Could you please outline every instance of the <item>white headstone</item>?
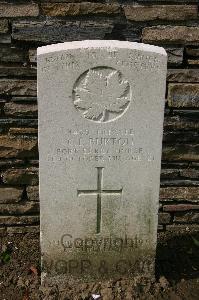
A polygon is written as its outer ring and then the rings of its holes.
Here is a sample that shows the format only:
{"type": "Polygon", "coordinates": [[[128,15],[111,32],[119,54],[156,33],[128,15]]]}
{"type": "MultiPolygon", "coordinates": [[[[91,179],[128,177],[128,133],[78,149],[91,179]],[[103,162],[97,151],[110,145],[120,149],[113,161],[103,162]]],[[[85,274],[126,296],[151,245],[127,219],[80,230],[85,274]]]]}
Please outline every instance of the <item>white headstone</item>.
{"type": "Polygon", "coordinates": [[[84,279],[92,278],[142,275],[150,277],[154,275],[154,269],[158,216],[159,190],[160,171],[166,73],[166,53],[163,48],[137,43],[113,41],[81,41],[52,45],[38,48],[38,81],[39,127],[40,179],[41,222],[41,246],[43,261],[43,274],[52,279],[57,275],[61,278],[78,277],[84,279]]]}

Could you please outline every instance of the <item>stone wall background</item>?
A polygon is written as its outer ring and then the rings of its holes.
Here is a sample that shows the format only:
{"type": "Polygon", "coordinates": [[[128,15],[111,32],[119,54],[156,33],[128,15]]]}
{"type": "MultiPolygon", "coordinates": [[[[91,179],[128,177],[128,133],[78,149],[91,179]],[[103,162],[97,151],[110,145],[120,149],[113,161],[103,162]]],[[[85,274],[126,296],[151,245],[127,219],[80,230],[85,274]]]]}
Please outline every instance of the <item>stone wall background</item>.
{"type": "Polygon", "coordinates": [[[199,148],[198,140],[199,118],[199,35],[198,0],[171,0],[103,1],[53,0],[27,1],[0,1],[0,166],[1,170],[0,193],[0,232],[14,233],[39,230],[38,162],[37,136],[36,47],[43,45],[59,42],[89,39],[115,39],[149,43],[165,47],[168,54],[168,68],[163,148],[160,198],[159,230],[175,231],[180,229],[186,231],[197,230],[199,226],[199,148]]]}

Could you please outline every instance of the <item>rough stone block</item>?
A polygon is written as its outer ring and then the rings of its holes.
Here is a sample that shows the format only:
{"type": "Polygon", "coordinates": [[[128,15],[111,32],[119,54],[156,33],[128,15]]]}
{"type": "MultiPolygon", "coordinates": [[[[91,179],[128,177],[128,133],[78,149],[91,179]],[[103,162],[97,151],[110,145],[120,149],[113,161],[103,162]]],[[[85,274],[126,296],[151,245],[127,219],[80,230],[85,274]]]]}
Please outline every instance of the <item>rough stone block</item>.
{"type": "Polygon", "coordinates": [[[2,34],[3,33],[7,33],[8,31],[8,20],[4,19],[2,20],[0,20],[0,33],[2,34]]]}
{"type": "MultiPolygon", "coordinates": [[[[3,128],[7,129],[9,127],[37,127],[38,125],[38,120],[36,119],[27,119],[5,118],[0,118],[0,126],[3,130],[3,128]]],[[[0,138],[1,140],[1,136],[0,138]]]]}
{"type": "Polygon", "coordinates": [[[24,62],[26,57],[26,55],[25,50],[14,47],[1,46],[0,49],[0,62],[24,62]]]}
{"type": "Polygon", "coordinates": [[[36,104],[21,104],[10,102],[9,102],[4,105],[4,112],[6,116],[19,117],[36,117],[38,113],[37,106],[36,104]]]}
{"type": "MultiPolygon", "coordinates": [[[[54,16],[73,16],[80,15],[99,14],[103,14],[107,15],[114,14],[119,14],[121,9],[119,5],[114,3],[106,4],[100,3],[85,2],[81,3],[66,3],[42,4],[41,7],[42,12],[44,15],[56,17],[54,16]]],[[[190,10],[190,15],[191,13],[191,8],[190,10]]]]}
{"type": "Polygon", "coordinates": [[[194,67],[199,67],[199,59],[188,59],[187,62],[189,66],[194,67]]]}
{"type": "Polygon", "coordinates": [[[181,176],[186,178],[199,179],[199,169],[196,169],[189,168],[185,169],[179,170],[180,177],[181,176]]]}
{"type": "Polygon", "coordinates": [[[32,67],[26,67],[19,65],[17,66],[13,64],[14,65],[9,65],[5,64],[7,65],[0,65],[0,77],[7,77],[11,76],[13,77],[17,76],[24,77],[36,77],[37,72],[36,68],[32,67]]]}
{"type": "Polygon", "coordinates": [[[29,201],[39,201],[39,187],[37,186],[29,186],[26,188],[27,194],[27,198],[28,196],[29,201]]]}
{"type": "Polygon", "coordinates": [[[39,180],[38,177],[38,168],[32,167],[24,169],[9,169],[6,171],[2,173],[3,181],[5,183],[11,185],[38,185],[39,180]]]}
{"type": "Polygon", "coordinates": [[[194,45],[195,44],[199,44],[199,27],[195,26],[190,27],[186,26],[171,26],[167,25],[169,26],[157,26],[147,27],[143,29],[143,32],[142,41],[146,43],[152,43],[156,44],[163,43],[170,44],[174,43],[179,44],[190,44],[194,45]]]}
{"type": "Polygon", "coordinates": [[[32,63],[36,63],[37,61],[37,50],[35,49],[30,49],[29,52],[29,61],[32,63]]]}
{"type": "Polygon", "coordinates": [[[0,161],[0,165],[2,172],[5,168],[6,169],[9,167],[20,167],[24,165],[24,161],[19,159],[1,159],[0,161]]]}
{"type": "Polygon", "coordinates": [[[8,226],[15,225],[38,225],[40,220],[39,216],[0,216],[0,225],[4,225],[8,226]]]}
{"type": "Polygon", "coordinates": [[[23,4],[5,3],[0,3],[0,17],[14,18],[19,17],[34,17],[39,15],[39,9],[37,4],[23,4]]]}
{"type": "Polygon", "coordinates": [[[11,98],[12,102],[21,103],[36,103],[37,101],[37,97],[27,96],[14,96],[11,98]]]}
{"type": "Polygon", "coordinates": [[[174,223],[199,223],[199,212],[195,212],[191,211],[192,212],[180,213],[180,212],[175,214],[174,217],[174,223]]]}
{"type": "Polygon", "coordinates": [[[195,84],[187,83],[188,84],[182,83],[173,83],[168,85],[168,103],[169,107],[180,108],[178,107],[193,108],[199,108],[199,84],[195,84]]]}
{"type": "Polygon", "coordinates": [[[28,226],[21,226],[7,227],[7,234],[19,234],[34,233],[38,233],[39,235],[40,230],[39,226],[34,226],[30,225],[28,226]]]}
{"type": "Polygon", "coordinates": [[[178,66],[182,64],[183,60],[183,54],[184,48],[182,47],[171,47],[165,46],[167,47],[164,47],[168,55],[168,65],[171,66],[178,66]]]}
{"type": "Polygon", "coordinates": [[[189,46],[185,48],[186,52],[187,55],[190,56],[195,57],[199,57],[199,47],[195,48],[197,47],[193,47],[189,46]]]}
{"type": "Polygon", "coordinates": [[[199,69],[168,69],[167,74],[167,81],[170,82],[187,83],[199,83],[199,69]]]}
{"type": "Polygon", "coordinates": [[[103,39],[106,34],[110,34],[114,27],[113,21],[109,20],[89,20],[75,21],[56,21],[48,20],[44,22],[40,21],[26,21],[14,22],[13,25],[12,37],[14,40],[25,41],[39,42],[48,43],[68,41],[78,40],[95,39],[103,39]]]}
{"type": "Polygon", "coordinates": [[[186,211],[193,210],[199,210],[199,205],[187,204],[176,204],[171,205],[164,205],[163,207],[163,211],[168,212],[186,211]]]}
{"type": "Polygon", "coordinates": [[[0,34],[0,44],[11,44],[11,35],[10,35],[6,33],[7,34],[0,34]]]}
{"type": "Polygon", "coordinates": [[[166,179],[170,178],[171,179],[175,178],[179,176],[179,170],[177,169],[161,169],[161,179],[165,179],[166,177],[166,179]]]}
{"type": "Polygon", "coordinates": [[[199,113],[194,114],[190,113],[186,113],[183,115],[178,114],[180,115],[169,116],[165,116],[164,123],[164,129],[167,130],[178,130],[185,131],[185,132],[189,130],[195,130],[199,129],[198,114],[199,113]]]}
{"type": "Polygon", "coordinates": [[[1,187],[0,190],[0,204],[6,204],[20,202],[20,201],[22,198],[23,188],[19,188],[5,187],[1,187]]]}
{"type": "Polygon", "coordinates": [[[197,5],[125,5],[127,6],[123,6],[124,12],[127,19],[127,20],[132,21],[141,21],[162,20],[173,21],[182,20],[197,19],[197,11],[198,13],[197,5]]]}
{"type": "Polygon", "coordinates": [[[199,159],[199,144],[194,145],[184,144],[176,144],[171,146],[167,145],[163,146],[162,158],[163,160],[182,161],[198,161],[199,159]]]}
{"type": "Polygon", "coordinates": [[[167,231],[175,233],[185,233],[198,232],[199,230],[199,225],[195,224],[194,225],[188,224],[184,225],[174,224],[172,225],[167,225],[166,228],[167,231]]]}
{"type": "Polygon", "coordinates": [[[158,223],[161,224],[169,224],[171,220],[171,215],[168,213],[162,213],[162,212],[158,214],[158,223]]]}
{"type": "Polygon", "coordinates": [[[0,94],[7,95],[17,95],[22,96],[27,95],[32,96],[36,96],[37,92],[37,85],[35,80],[26,80],[8,79],[0,79],[0,94]]]}
{"type": "Polygon", "coordinates": [[[2,136],[0,136],[0,144],[2,145],[0,151],[0,158],[18,158],[33,157],[37,155],[38,151],[38,145],[37,140],[33,139],[26,139],[11,137],[4,135],[2,136]]]}
{"type": "Polygon", "coordinates": [[[199,187],[165,187],[160,189],[160,199],[161,201],[178,200],[196,202],[199,200],[199,187]]]}
{"type": "Polygon", "coordinates": [[[39,213],[39,203],[33,202],[25,202],[27,203],[15,204],[0,204],[0,214],[3,215],[19,215],[32,214],[39,213]]]}
{"type": "Polygon", "coordinates": [[[8,134],[11,135],[36,135],[38,134],[38,129],[34,128],[10,128],[8,134]]]}

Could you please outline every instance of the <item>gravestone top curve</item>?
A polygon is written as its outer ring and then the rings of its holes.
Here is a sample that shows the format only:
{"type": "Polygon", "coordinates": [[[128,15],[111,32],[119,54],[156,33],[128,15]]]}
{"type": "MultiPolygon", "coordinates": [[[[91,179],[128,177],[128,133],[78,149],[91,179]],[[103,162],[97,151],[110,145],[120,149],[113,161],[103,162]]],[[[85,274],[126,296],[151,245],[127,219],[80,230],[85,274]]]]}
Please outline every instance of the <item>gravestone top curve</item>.
{"type": "Polygon", "coordinates": [[[97,48],[101,48],[105,47],[110,48],[118,48],[122,49],[122,48],[138,50],[138,51],[142,51],[151,52],[167,56],[165,49],[161,47],[156,46],[142,43],[123,41],[111,40],[85,40],[83,41],[77,41],[61,43],[44,46],[38,48],[37,51],[37,55],[40,55],[53,52],[67,50],[72,49],[76,49],[97,48]]]}

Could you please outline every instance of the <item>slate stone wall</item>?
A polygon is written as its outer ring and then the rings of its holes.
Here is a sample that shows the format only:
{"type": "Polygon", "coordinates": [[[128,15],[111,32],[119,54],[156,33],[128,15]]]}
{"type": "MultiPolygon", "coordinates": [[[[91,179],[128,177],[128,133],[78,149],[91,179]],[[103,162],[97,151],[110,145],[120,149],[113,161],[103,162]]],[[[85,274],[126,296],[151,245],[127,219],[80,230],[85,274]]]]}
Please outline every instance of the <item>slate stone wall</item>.
{"type": "Polygon", "coordinates": [[[36,70],[36,47],[42,45],[59,42],[88,39],[116,39],[149,43],[165,47],[168,54],[168,67],[163,149],[160,198],[159,230],[173,231],[179,229],[188,231],[199,229],[199,150],[198,137],[199,121],[199,33],[198,0],[121,1],[106,1],[50,0],[30,1],[26,0],[0,1],[0,6],[0,151],[0,164],[1,172],[0,195],[0,232],[13,232],[38,231],[39,219],[38,174],[37,125],[36,70]]]}

